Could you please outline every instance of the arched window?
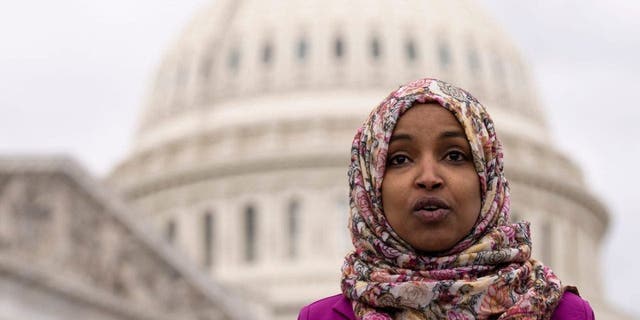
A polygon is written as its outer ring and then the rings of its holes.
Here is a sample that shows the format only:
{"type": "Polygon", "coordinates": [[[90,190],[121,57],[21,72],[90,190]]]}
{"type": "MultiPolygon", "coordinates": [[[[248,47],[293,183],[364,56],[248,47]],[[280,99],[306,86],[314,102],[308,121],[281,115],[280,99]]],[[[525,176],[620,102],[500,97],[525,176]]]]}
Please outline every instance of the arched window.
{"type": "Polygon", "coordinates": [[[450,67],[452,60],[450,49],[447,43],[443,40],[441,40],[438,46],[438,54],[440,65],[442,70],[446,70],[450,67]]]}
{"type": "Polygon", "coordinates": [[[273,50],[274,52],[273,46],[270,42],[266,42],[262,48],[262,63],[266,66],[271,66],[274,57],[273,54],[273,50]]]}
{"type": "Polygon", "coordinates": [[[294,258],[298,256],[299,248],[299,243],[300,239],[299,235],[300,231],[300,206],[298,201],[292,200],[289,204],[287,213],[288,237],[288,255],[290,258],[294,258]]]}
{"type": "Polygon", "coordinates": [[[268,42],[264,44],[262,51],[262,61],[264,65],[269,66],[270,66],[273,59],[273,52],[274,50],[272,44],[268,42]]]}
{"type": "Polygon", "coordinates": [[[256,257],[256,247],[256,215],[254,207],[250,205],[245,208],[244,215],[244,255],[245,261],[250,262],[254,261],[256,257]]]}
{"type": "Polygon", "coordinates": [[[339,36],[335,39],[334,44],[334,53],[335,57],[339,60],[342,59],[345,54],[345,50],[344,45],[342,38],[342,37],[339,36]]]}
{"type": "Polygon", "coordinates": [[[230,50],[227,60],[227,64],[229,68],[229,69],[235,73],[239,68],[241,61],[241,54],[239,48],[236,47],[230,50]]]}
{"type": "Polygon", "coordinates": [[[481,72],[481,66],[477,51],[473,48],[470,48],[468,52],[468,62],[470,71],[472,75],[476,75],[481,72]]]}
{"type": "Polygon", "coordinates": [[[370,45],[371,55],[374,60],[378,60],[381,56],[382,54],[382,50],[380,42],[378,38],[379,37],[373,37],[371,40],[370,45]]]}
{"type": "Polygon", "coordinates": [[[408,39],[405,44],[405,51],[407,59],[409,62],[413,62],[417,60],[417,50],[414,42],[412,39],[408,39]]]}
{"type": "Polygon", "coordinates": [[[213,255],[214,227],[214,223],[213,216],[211,212],[206,212],[203,216],[202,227],[203,225],[203,259],[204,265],[208,267],[213,264],[213,255]]]}
{"type": "Polygon", "coordinates": [[[170,243],[172,243],[175,241],[177,234],[177,223],[173,220],[168,220],[166,225],[165,228],[165,236],[166,240],[170,243]]]}
{"type": "Polygon", "coordinates": [[[305,61],[308,53],[308,45],[305,39],[301,38],[298,42],[296,50],[296,54],[298,61],[303,62],[305,61]]]}

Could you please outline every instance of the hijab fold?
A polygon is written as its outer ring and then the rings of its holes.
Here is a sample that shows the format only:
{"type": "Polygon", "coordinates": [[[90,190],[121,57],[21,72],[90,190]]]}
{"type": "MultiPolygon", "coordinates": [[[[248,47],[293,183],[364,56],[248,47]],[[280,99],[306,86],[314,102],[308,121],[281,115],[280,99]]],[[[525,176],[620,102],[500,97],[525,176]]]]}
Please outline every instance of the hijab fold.
{"type": "Polygon", "coordinates": [[[442,81],[426,78],[409,83],[392,92],[370,115],[354,137],[351,152],[351,163],[348,174],[350,189],[350,216],[349,227],[355,249],[346,256],[342,271],[342,293],[352,301],[356,317],[365,319],[549,319],[562,294],[561,282],[550,269],[532,258],[529,223],[509,223],[510,201],[508,183],[504,175],[502,146],[496,135],[493,123],[485,109],[475,98],[465,91],[442,81]],[[415,104],[431,102],[436,103],[452,113],[462,126],[470,145],[481,188],[481,213],[470,233],[452,248],[436,255],[425,255],[418,252],[396,234],[386,220],[382,207],[381,189],[390,137],[400,116],[415,104]]]}

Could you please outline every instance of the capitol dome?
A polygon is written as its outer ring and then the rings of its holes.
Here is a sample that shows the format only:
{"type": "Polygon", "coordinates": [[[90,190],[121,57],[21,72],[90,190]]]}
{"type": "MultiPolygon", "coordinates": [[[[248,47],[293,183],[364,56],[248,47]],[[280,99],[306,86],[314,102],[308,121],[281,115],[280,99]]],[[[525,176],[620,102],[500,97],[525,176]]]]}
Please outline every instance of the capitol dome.
{"type": "Polygon", "coordinates": [[[350,243],[346,228],[348,209],[346,174],[352,137],[371,109],[391,91],[406,81],[427,76],[442,79],[469,90],[490,110],[505,146],[507,173],[512,186],[514,216],[531,221],[534,240],[534,256],[551,265],[567,284],[577,284],[602,318],[615,319],[604,300],[600,279],[599,248],[609,220],[605,207],[589,193],[578,166],[554,148],[529,68],[505,32],[473,1],[404,0],[344,1],[218,0],[197,15],[165,55],[155,75],[130,153],[113,171],[108,180],[143,214],[137,218],[148,222],[219,281],[264,308],[265,319],[291,319],[302,305],[322,296],[339,292],[339,268],[350,243]]]}

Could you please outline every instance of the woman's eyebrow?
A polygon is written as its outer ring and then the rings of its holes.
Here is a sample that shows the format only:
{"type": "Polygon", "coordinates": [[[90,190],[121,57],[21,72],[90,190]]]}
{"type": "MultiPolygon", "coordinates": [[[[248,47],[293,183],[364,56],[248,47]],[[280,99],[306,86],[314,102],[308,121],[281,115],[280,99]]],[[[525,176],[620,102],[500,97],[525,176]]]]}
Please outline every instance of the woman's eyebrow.
{"type": "Polygon", "coordinates": [[[410,141],[413,139],[411,135],[407,134],[395,134],[390,137],[389,144],[390,144],[395,141],[400,140],[406,140],[410,141]]]}
{"type": "Polygon", "coordinates": [[[462,138],[466,140],[466,136],[464,132],[457,130],[453,131],[445,131],[440,134],[440,138],[462,138]]]}

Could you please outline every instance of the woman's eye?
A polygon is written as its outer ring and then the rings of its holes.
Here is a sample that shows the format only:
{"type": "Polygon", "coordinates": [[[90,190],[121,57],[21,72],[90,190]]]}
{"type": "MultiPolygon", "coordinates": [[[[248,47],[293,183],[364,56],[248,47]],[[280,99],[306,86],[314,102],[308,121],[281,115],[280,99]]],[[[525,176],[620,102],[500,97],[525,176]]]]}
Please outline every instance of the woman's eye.
{"type": "Polygon", "coordinates": [[[465,154],[459,151],[452,151],[448,153],[447,152],[446,159],[450,161],[457,162],[465,161],[466,159],[466,158],[465,154]]]}
{"type": "Polygon", "coordinates": [[[393,155],[389,161],[389,164],[392,165],[396,166],[405,164],[406,163],[409,161],[408,157],[404,155],[395,155],[394,157],[393,155]]]}

